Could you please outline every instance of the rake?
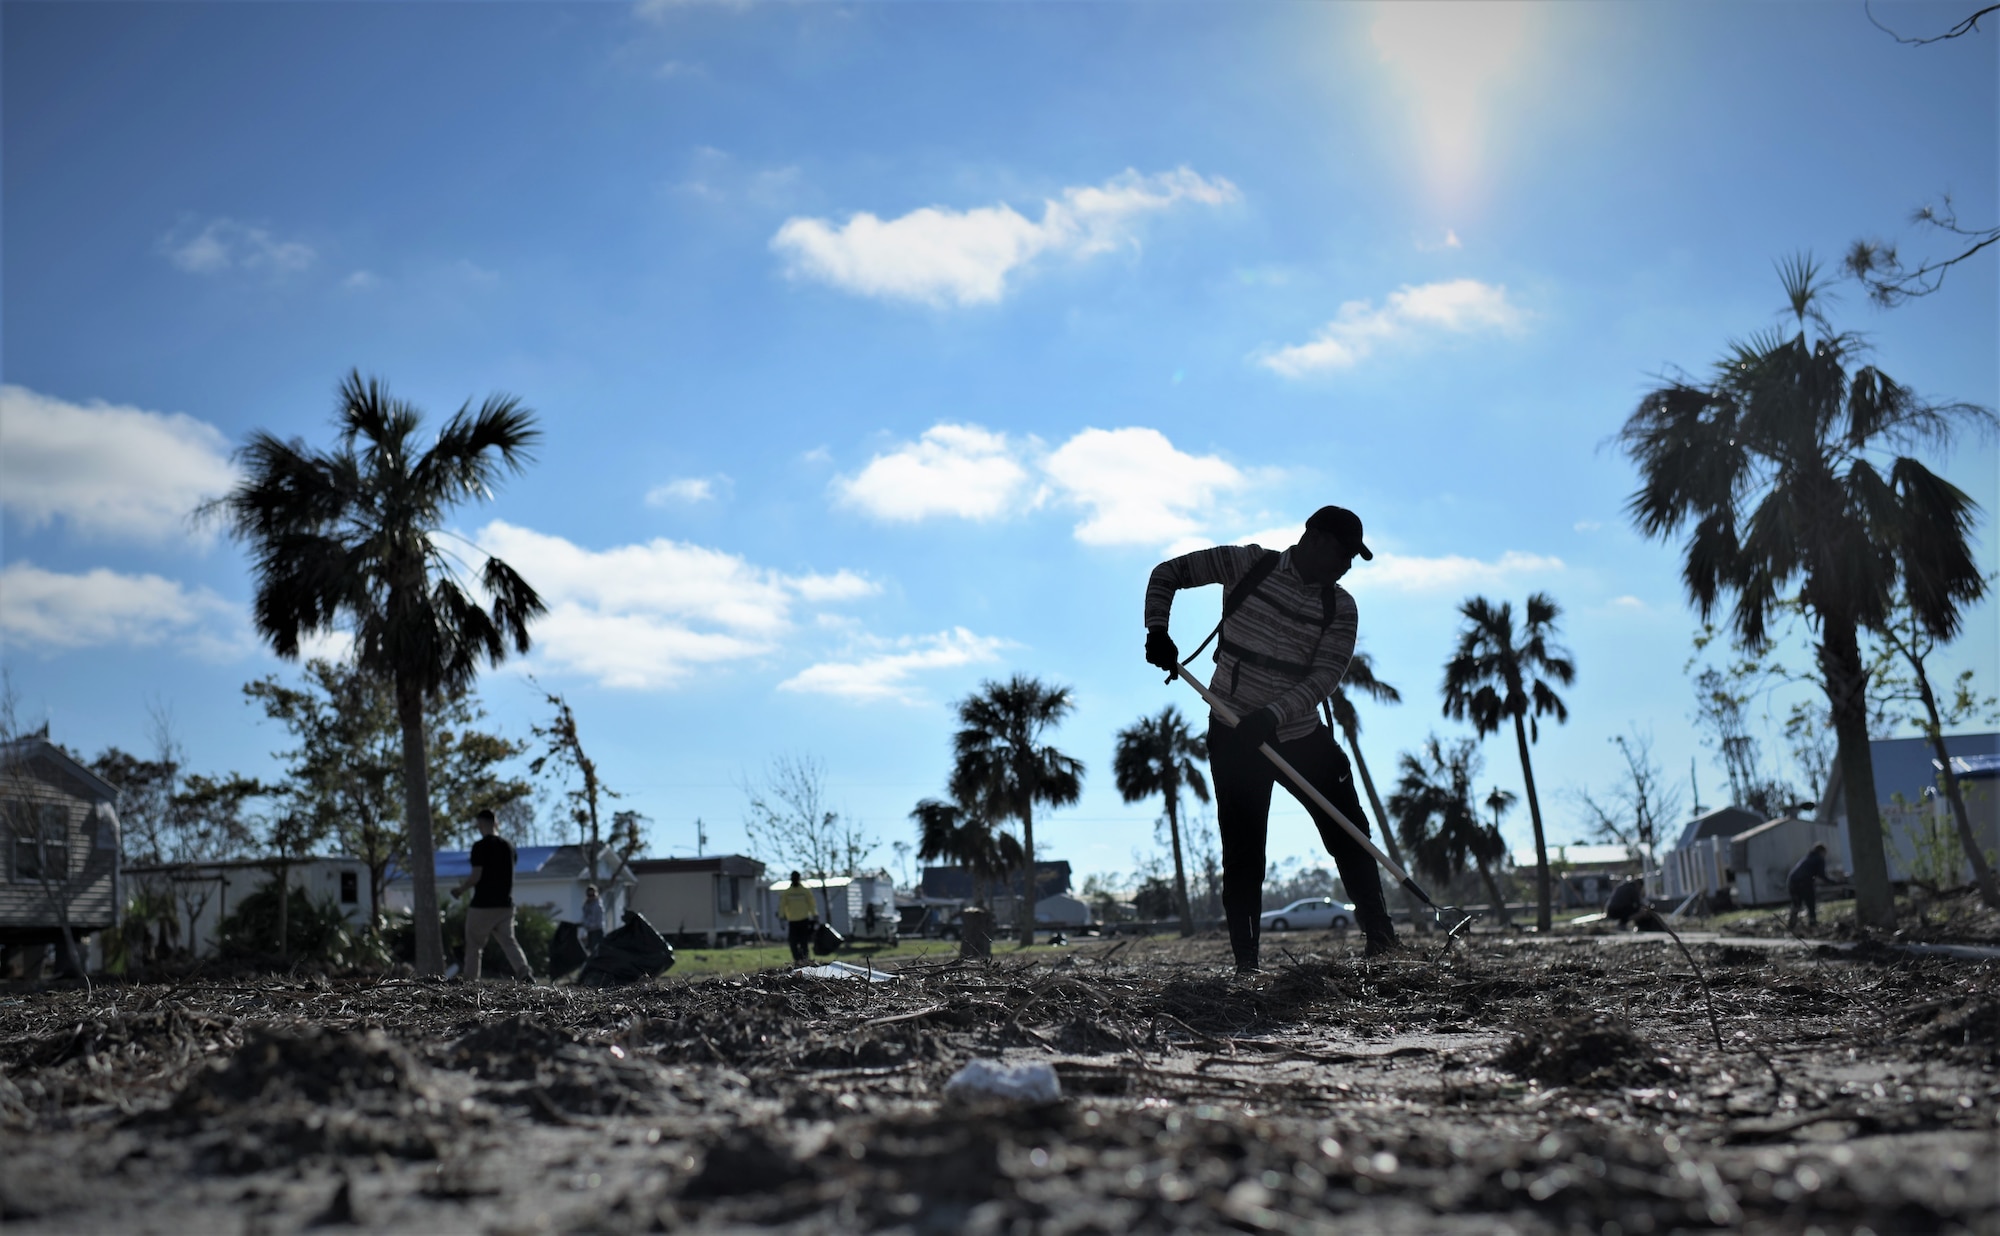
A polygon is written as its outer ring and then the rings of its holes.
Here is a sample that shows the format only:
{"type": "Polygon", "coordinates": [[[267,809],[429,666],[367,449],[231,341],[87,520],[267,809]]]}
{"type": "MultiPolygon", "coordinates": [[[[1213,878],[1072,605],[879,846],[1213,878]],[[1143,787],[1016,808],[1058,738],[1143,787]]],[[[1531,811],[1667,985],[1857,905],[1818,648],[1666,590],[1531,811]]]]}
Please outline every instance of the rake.
{"type": "MultiPolygon", "coordinates": [[[[1476,915],[1459,907],[1438,905],[1421,886],[1322,794],[1268,742],[1258,749],[1301,793],[1349,834],[1387,871],[1399,881],[1402,887],[1433,911],[1439,927],[1445,930],[1447,942],[1459,936],[1472,922],[1476,915]],[[1447,927],[1448,915],[1453,920],[1447,927]]],[[[1174,673],[1199,693],[1217,717],[1232,728],[1240,724],[1238,715],[1183,665],[1176,664],[1174,673]]]]}

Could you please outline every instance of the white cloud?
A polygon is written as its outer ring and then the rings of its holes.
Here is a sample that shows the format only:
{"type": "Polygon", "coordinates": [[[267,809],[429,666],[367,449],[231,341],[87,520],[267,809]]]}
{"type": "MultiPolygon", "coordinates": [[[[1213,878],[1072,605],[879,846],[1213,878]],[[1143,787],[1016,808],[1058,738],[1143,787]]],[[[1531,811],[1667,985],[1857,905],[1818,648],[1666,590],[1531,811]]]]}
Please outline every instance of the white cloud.
{"type": "Polygon", "coordinates": [[[8,384],[0,387],[0,504],[32,528],[59,520],[84,533],[160,541],[191,534],[188,516],[200,501],[226,493],[238,479],[228,459],[228,442],[213,426],[185,414],[167,414],[98,402],[81,406],[8,384]]]}
{"type": "Polygon", "coordinates": [[[1197,533],[1221,495],[1243,488],[1249,480],[1240,470],[1217,456],[1195,456],[1179,451],[1156,429],[1131,427],[1114,430],[1085,429],[1043,460],[1043,468],[1061,497],[1088,509],[1088,517],[1074,529],[1077,540],[1092,545],[1161,544],[1197,533]]]}
{"type": "Polygon", "coordinates": [[[792,217],[783,224],[770,242],[791,276],[816,279],[854,294],[937,305],[993,303],[1005,296],[1009,276],[1041,255],[1085,258],[1137,241],[1136,219],[1187,202],[1212,206],[1237,200],[1239,191],[1227,179],[1204,177],[1186,167],[1148,176],[1131,169],[1098,186],[1065,187],[1059,199],[1045,200],[1040,221],[1032,221],[1006,203],[964,210],[931,205],[888,220],[868,212],[857,213],[841,225],[822,218],[792,217]]]}
{"type": "Polygon", "coordinates": [[[835,479],[832,488],[837,500],[885,521],[908,522],[941,515],[978,520],[994,519],[1022,507],[1031,498],[1031,476],[1023,461],[1024,449],[1004,436],[972,425],[939,424],[926,431],[919,440],[873,458],[855,477],[835,479]]]}
{"type": "Polygon", "coordinates": [[[508,562],[539,590],[550,610],[532,629],[541,655],[557,665],[615,687],[654,688],[674,685],[701,665],[760,657],[777,650],[781,636],[793,629],[799,604],[827,604],[873,594],[879,586],[851,572],[792,575],[753,565],[737,555],[663,538],[599,551],[581,547],[561,538],[494,520],[473,538],[482,550],[508,562]]]}
{"type": "Polygon", "coordinates": [[[1576,522],[1573,526],[1573,530],[1582,533],[1598,532],[1603,526],[1600,521],[1592,520],[1583,520],[1576,522]]]}
{"type": "Polygon", "coordinates": [[[1637,597],[1629,594],[1619,596],[1612,599],[1609,604],[1614,608],[1630,611],[1644,611],[1647,607],[1645,603],[1637,597]]]}
{"type": "Polygon", "coordinates": [[[342,280],[342,287],[349,290],[358,291],[370,290],[380,285],[381,279],[373,272],[363,269],[356,269],[342,280]]]}
{"type": "Polygon", "coordinates": [[[1010,643],[1000,638],[979,636],[961,626],[935,635],[904,638],[889,645],[889,649],[850,660],[816,663],[780,684],[781,689],[806,693],[825,694],[862,702],[888,700],[914,704],[921,701],[909,682],[912,675],[925,671],[991,661],[1010,643]]]}
{"type": "Polygon", "coordinates": [[[715,500],[730,483],[728,476],[677,478],[650,489],[645,496],[645,504],[654,507],[662,507],[674,504],[696,504],[715,500]]]}
{"type": "Polygon", "coordinates": [[[49,571],[23,560],[0,567],[0,642],[29,652],[55,653],[100,646],[155,646],[169,642],[204,654],[243,650],[246,645],[237,609],[206,588],[191,588],[154,574],[127,575],[100,568],[76,575],[49,571]]]}
{"type": "Polygon", "coordinates": [[[235,269],[280,275],[300,272],[311,266],[317,257],[315,249],[301,242],[279,240],[264,228],[245,224],[220,216],[196,230],[191,223],[183,223],[160,238],[158,249],[177,269],[196,274],[218,274],[235,269]]]}
{"type": "Polygon", "coordinates": [[[1256,359],[1265,367],[1287,378],[1299,378],[1322,372],[1352,368],[1383,344],[1429,335],[1462,335],[1488,331],[1511,332],[1521,329],[1526,315],[1509,301],[1505,288],[1469,278],[1404,287],[1390,294],[1379,308],[1364,299],[1344,303],[1335,319],[1319,330],[1309,342],[1266,350],[1256,359]]]}
{"type": "Polygon", "coordinates": [[[1490,562],[1458,555],[1425,557],[1379,552],[1373,561],[1358,561],[1342,583],[1359,595],[1376,590],[1411,593],[1499,587],[1524,576],[1548,574],[1565,570],[1565,564],[1558,558],[1507,550],[1499,559],[1490,562]]]}

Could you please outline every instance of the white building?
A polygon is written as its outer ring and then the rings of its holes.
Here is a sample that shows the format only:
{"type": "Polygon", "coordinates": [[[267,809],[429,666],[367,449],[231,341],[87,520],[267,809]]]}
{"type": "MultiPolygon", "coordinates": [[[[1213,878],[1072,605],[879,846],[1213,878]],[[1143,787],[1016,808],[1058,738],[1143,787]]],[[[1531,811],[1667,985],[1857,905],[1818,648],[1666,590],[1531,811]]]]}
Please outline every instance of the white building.
{"type": "MultiPolygon", "coordinates": [[[[127,890],[144,890],[172,900],[175,920],[174,943],[197,958],[211,956],[218,949],[221,924],[249,894],[270,888],[278,877],[278,865],[270,860],[235,860],[204,863],[134,866],[123,869],[127,890]]],[[[287,865],[287,884],[315,904],[334,904],[355,934],[366,930],[373,917],[368,865],[358,857],[318,856],[294,860],[287,865]]]]}
{"type": "MultiPolygon", "coordinates": [[[[1884,848],[1890,880],[1902,883],[1935,863],[1938,849],[1954,849],[1956,829],[1948,802],[1938,788],[1939,768],[1932,745],[1926,737],[1871,741],[1870,756],[1884,834],[1884,848]]],[[[2000,851],[2000,733],[1946,736],[1945,748],[1952,761],[1975,834],[1990,857],[2000,851]]],[[[1836,763],[1817,817],[1836,825],[1838,844],[1830,843],[1830,865],[1849,872],[1853,871],[1844,780],[1836,763]]],[[[1970,862],[1965,860],[1957,881],[1970,881],[1970,862]]]]}
{"type": "Polygon", "coordinates": [[[1829,868],[1842,870],[1832,856],[1839,853],[1839,829],[1825,820],[1785,817],[1761,824],[1736,835],[1729,840],[1729,865],[1734,877],[1733,893],[1737,902],[1745,906],[1776,904],[1789,902],[1787,883],[1790,871],[1817,843],[1829,845],[1829,868]]]}
{"type": "Polygon", "coordinates": [[[752,939],[767,932],[763,929],[770,919],[760,919],[761,886],[765,864],[741,855],[721,855],[696,858],[634,860],[630,865],[637,879],[631,894],[631,906],[667,939],[701,936],[708,947],[736,940],[752,939]]]}

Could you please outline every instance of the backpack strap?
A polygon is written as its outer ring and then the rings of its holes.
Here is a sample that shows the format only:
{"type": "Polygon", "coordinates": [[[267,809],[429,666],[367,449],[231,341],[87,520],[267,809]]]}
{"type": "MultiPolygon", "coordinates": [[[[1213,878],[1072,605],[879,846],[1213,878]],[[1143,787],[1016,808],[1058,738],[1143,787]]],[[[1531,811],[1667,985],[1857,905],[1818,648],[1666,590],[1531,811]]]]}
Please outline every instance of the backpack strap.
{"type": "Polygon", "coordinates": [[[1220,618],[1216,626],[1193,651],[1183,659],[1183,664],[1191,663],[1218,635],[1229,618],[1275,570],[1282,556],[1280,552],[1268,550],[1225,594],[1220,618]]]}

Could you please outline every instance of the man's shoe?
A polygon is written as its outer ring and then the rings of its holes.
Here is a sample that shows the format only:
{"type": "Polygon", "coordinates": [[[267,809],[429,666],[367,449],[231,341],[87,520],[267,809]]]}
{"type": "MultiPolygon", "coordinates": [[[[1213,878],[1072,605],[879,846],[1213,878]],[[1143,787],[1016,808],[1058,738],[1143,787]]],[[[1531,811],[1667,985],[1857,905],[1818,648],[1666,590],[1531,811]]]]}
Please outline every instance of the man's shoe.
{"type": "Polygon", "coordinates": [[[1401,945],[1394,936],[1382,937],[1369,937],[1364,949],[1363,958],[1373,958],[1400,951],[1401,945]]]}
{"type": "Polygon", "coordinates": [[[1266,972],[1260,967],[1254,964],[1237,963],[1233,973],[1238,977],[1252,977],[1260,975],[1266,972]]]}

